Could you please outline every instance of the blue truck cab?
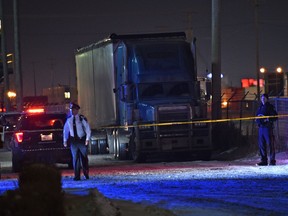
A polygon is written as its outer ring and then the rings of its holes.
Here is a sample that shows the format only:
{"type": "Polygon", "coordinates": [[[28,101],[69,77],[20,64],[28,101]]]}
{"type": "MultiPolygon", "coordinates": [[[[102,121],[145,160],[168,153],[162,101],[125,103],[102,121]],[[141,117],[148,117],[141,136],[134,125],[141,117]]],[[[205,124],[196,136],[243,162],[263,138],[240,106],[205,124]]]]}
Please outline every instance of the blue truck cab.
{"type": "Polygon", "coordinates": [[[79,106],[84,107],[85,115],[93,121],[92,126],[96,131],[101,129],[106,131],[106,137],[109,148],[114,154],[116,158],[123,159],[131,158],[135,161],[145,161],[148,157],[158,158],[167,155],[185,154],[189,156],[199,155],[208,160],[212,149],[211,142],[211,126],[206,122],[207,116],[206,106],[200,98],[200,87],[197,77],[195,50],[194,44],[187,42],[185,32],[150,34],[138,35],[120,35],[112,34],[109,38],[76,51],[76,65],[79,106]],[[86,79],[85,75],[90,77],[91,84],[84,83],[86,79]],[[88,100],[88,94],[94,97],[88,100]]]}

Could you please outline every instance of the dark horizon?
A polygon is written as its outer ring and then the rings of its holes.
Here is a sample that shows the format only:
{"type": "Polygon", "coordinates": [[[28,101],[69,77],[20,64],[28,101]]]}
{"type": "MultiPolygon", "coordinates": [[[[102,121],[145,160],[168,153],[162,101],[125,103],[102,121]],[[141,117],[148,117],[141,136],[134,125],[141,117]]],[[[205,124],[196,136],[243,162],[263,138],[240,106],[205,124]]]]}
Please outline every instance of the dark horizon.
{"type": "MultiPolygon", "coordinates": [[[[23,2],[19,1],[19,12],[21,55],[23,82],[23,96],[29,96],[34,95],[34,84],[33,73],[35,72],[37,95],[42,94],[42,89],[60,84],[65,85],[76,86],[74,52],[77,48],[89,45],[108,36],[112,33],[121,34],[154,33],[184,31],[192,28],[194,36],[197,40],[198,76],[206,76],[206,71],[211,71],[211,0],[179,0],[177,4],[160,0],[156,2],[139,0],[138,2],[127,0],[121,2],[107,1],[99,3],[91,0],[81,3],[75,0],[69,1],[60,1],[52,0],[48,2],[43,2],[35,0],[27,0],[23,2]]],[[[221,23],[221,44],[223,83],[237,87],[241,85],[241,78],[256,78],[256,56],[254,10],[254,0],[222,0],[221,23]]],[[[261,67],[265,67],[272,72],[276,67],[281,66],[284,72],[288,71],[287,57],[288,44],[286,40],[288,36],[288,15],[286,11],[287,1],[283,0],[269,1],[259,1],[259,62],[261,67]]],[[[4,8],[7,48],[7,52],[13,52],[13,30],[12,1],[3,0],[4,8]]]]}

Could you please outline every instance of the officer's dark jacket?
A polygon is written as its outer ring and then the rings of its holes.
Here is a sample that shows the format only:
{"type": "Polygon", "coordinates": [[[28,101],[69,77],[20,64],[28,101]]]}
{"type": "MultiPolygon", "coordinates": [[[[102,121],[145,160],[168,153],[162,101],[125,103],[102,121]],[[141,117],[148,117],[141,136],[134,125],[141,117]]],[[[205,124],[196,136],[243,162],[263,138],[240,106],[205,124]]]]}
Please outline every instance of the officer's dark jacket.
{"type": "MultiPolygon", "coordinates": [[[[278,114],[275,109],[273,105],[271,103],[267,102],[264,105],[261,103],[260,107],[259,107],[256,115],[259,116],[277,116],[278,114]]],[[[279,118],[277,117],[271,117],[273,118],[268,118],[268,121],[267,118],[256,119],[256,121],[259,127],[269,127],[273,128],[273,122],[277,120],[279,118]]]]}

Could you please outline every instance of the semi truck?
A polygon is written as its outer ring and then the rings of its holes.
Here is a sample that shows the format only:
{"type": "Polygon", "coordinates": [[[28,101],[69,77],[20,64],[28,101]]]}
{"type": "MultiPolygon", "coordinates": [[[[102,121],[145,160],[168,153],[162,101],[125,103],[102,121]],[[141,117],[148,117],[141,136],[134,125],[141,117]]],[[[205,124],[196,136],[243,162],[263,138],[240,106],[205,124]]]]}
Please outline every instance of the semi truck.
{"type": "Polygon", "coordinates": [[[172,157],[183,154],[190,156],[200,156],[205,160],[209,159],[212,150],[211,137],[211,127],[207,121],[207,108],[200,96],[200,84],[197,80],[195,40],[191,42],[187,41],[185,32],[173,32],[169,33],[162,33],[119,35],[113,34],[102,40],[84,47],[78,48],[75,52],[78,100],[82,112],[88,119],[92,129],[92,139],[106,141],[109,152],[119,159],[131,159],[137,162],[142,162],[149,158],[159,158],[172,157]]]}

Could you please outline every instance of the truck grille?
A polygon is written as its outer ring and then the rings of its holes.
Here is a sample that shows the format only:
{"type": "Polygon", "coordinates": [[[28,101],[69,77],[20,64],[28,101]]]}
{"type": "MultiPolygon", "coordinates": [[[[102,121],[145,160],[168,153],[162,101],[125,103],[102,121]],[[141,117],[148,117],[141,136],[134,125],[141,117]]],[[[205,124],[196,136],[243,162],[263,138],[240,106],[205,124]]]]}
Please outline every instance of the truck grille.
{"type": "Polygon", "coordinates": [[[189,136],[189,133],[191,129],[191,125],[189,124],[183,124],[183,122],[185,122],[190,121],[191,117],[190,105],[182,105],[180,106],[162,106],[158,107],[158,117],[157,122],[160,123],[171,123],[171,124],[158,127],[160,137],[178,137],[189,136]]]}

